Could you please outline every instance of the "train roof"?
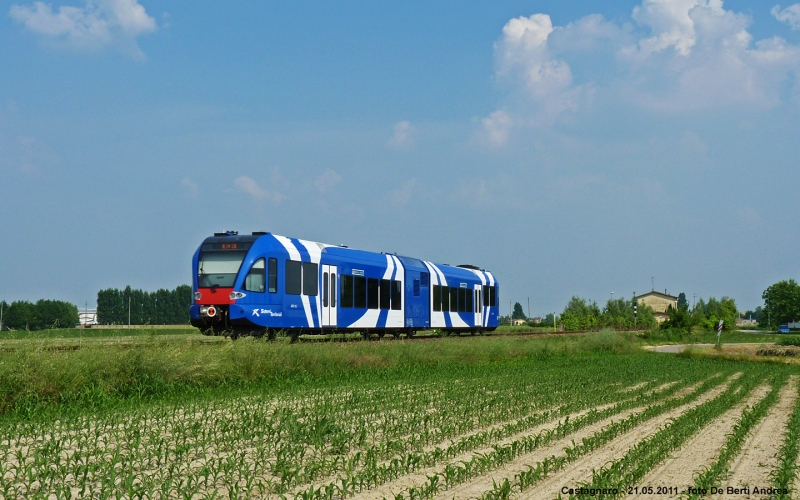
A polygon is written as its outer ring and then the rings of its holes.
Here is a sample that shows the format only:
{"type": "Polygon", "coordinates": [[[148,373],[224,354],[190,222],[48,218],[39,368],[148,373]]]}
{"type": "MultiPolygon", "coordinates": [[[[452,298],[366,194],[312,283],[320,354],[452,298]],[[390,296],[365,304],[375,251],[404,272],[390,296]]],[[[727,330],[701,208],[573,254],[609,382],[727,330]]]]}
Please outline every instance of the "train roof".
{"type": "MultiPolygon", "coordinates": [[[[304,240],[297,240],[318,245],[323,253],[341,257],[366,263],[373,263],[377,265],[386,264],[386,252],[375,252],[350,248],[343,245],[334,245],[304,240]]],[[[211,245],[225,242],[234,243],[252,243],[264,236],[278,236],[268,232],[254,232],[249,235],[239,235],[237,231],[225,231],[205,239],[202,247],[211,249],[211,245]]],[[[441,271],[453,276],[474,277],[474,271],[486,271],[478,266],[466,264],[455,266],[444,264],[434,263],[441,271]]],[[[416,258],[391,254],[396,256],[405,268],[428,273],[428,269],[422,260],[416,258]]]]}

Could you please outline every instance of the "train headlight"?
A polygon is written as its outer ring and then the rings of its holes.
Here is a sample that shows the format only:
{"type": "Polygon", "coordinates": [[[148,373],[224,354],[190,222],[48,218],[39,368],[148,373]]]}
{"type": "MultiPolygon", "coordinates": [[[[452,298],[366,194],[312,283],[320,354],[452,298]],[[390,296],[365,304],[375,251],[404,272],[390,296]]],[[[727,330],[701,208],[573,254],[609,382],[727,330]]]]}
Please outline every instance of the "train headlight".
{"type": "Polygon", "coordinates": [[[229,299],[232,300],[243,298],[247,295],[246,294],[242,292],[234,292],[236,291],[229,293],[229,299]]]}
{"type": "Polygon", "coordinates": [[[202,296],[201,292],[198,291],[194,293],[194,298],[195,300],[199,300],[203,297],[202,296]]]}

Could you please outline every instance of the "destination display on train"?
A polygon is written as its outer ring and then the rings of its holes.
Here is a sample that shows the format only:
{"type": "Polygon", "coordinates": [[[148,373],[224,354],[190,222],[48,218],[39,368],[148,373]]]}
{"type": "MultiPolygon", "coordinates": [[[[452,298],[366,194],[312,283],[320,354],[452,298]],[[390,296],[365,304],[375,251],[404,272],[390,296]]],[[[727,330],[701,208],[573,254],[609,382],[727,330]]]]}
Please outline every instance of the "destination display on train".
{"type": "Polygon", "coordinates": [[[203,244],[203,250],[219,250],[242,251],[249,250],[252,244],[251,242],[219,242],[217,243],[207,243],[203,244]]]}

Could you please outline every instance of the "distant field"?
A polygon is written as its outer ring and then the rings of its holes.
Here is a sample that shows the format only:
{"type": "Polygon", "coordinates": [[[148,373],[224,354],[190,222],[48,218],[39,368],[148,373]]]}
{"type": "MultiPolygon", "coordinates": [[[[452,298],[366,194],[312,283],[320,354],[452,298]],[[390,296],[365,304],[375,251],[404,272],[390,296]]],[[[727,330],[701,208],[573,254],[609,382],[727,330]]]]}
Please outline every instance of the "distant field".
{"type": "Polygon", "coordinates": [[[42,340],[20,340],[14,352],[0,352],[0,497],[251,498],[474,498],[556,498],[566,488],[590,487],[618,493],[598,497],[654,497],[646,487],[679,486],[681,490],[656,496],[666,499],[684,493],[687,486],[792,488],[798,449],[800,367],[765,363],[748,363],[641,352],[636,336],[604,332],[579,336],[442,338],[437,340],[294,344],[245,339],[235,342],[190,334],[125,336],[123,344],[90,344],[78,350],[42,350],[42,340]]]}

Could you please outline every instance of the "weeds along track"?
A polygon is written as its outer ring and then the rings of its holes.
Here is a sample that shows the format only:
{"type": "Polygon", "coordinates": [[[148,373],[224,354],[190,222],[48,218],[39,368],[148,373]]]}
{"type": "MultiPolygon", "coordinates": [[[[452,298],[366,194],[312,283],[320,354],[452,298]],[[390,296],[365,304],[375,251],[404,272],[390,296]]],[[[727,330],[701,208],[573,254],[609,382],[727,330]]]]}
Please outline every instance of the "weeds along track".
{"type": "Polygon", "coordinates": [[[791,368],[674,358],[646,354],[624,355],[549,356],[451,369],[422,368],[411,377],[380,375],[316,387],[312,384],[266,394],[221,393],[212,400],[188,400],[182,403],[152,403],[99,413],[85,411],[54,418],[0,420],[0,498],[312,498],[406,499],[429,498],[555,498],[559,485],[632,485],[663,467],[670,455],[690,446],[700,430],[728,421],[734,434],[719,436],[705,463],[708,472],[696,481],[737,481],[736,464],[758,459],[741,454],[779,433],[772,453],[779,456],[764,474],[771,483],[792,483],[798,453],[796,430],[788,423],[800,421],[796,379],[786,384],[791,368]],[[724,476],[729,466],[735,471],[729,480],[724,476]]]}

